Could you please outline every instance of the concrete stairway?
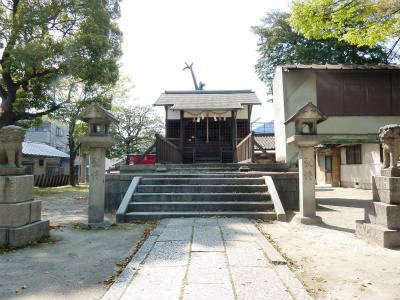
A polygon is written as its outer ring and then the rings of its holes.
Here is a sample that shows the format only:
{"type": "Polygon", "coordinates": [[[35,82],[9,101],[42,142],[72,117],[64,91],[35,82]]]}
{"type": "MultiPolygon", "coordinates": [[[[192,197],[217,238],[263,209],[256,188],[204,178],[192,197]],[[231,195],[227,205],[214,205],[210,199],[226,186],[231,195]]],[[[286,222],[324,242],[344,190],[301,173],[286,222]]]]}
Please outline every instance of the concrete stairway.
{"type": "Polygon", "coordinates": [[[267,220],[276,219],[273,204],[263,177],[259,174],[253,173],[226,172],[216,173],[214,167],[205,171],[186,174],[179,172],[160,174],[146,174],[142,176],[128,204],[123,218],[125,222],[142,219],[155,219],[171,217],[228,216],[235,217],[248,217],[267,220]]]}

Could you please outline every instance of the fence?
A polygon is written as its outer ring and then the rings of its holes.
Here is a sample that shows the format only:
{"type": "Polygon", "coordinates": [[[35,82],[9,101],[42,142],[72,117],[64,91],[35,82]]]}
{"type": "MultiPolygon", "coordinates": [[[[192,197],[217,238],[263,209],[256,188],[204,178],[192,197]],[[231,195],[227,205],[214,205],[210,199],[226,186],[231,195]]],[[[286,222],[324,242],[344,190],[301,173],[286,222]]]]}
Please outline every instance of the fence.
{"type": "Polygon", "coordinates": [[[34,178],[34,185],[38,187],[54,187],[68,185],[69,183],[69,175],[35,175],[34,178]]]}

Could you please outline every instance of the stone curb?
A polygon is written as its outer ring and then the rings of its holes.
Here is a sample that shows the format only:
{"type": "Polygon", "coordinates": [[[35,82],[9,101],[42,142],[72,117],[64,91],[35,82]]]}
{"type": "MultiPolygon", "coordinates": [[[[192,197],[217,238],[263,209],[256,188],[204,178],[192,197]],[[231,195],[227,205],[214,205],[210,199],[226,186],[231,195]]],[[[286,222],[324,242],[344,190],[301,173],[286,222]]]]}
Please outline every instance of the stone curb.
{"type": "Polygon", "coordinates": [[[278,275],[281,280],[287,288],[288,289],[290,294],[297,300],[311,300],[313,299],[308,293],[301,282],[297,278],[293,272],[291,271],[287,265],[278,265],[274,267],[275,271],[278,275]]]}
{"type": "Polygon", "coordinates": [[[140,266],[143,262],[151,250],[161,234],[165,228],[167,224],[165,222],[161,222],[153,231],[146,240],[135,255],[133,257],[124,270],[116,279],[115,281],[101,299],[102,300],[111,300],[120,299],[123,295],[125,291],[134,277],[138,271],[140,266]]]}
{"type": "Polygon", "coordinates": [[[257,239],[257,243],[262,249],[267,257],[274,266],[273,267],[275,271],[292,296],[297,300],[309,300],[313,299],[308,293],[305,288],[301,282],[296,276],[289,268],[285,259],[274,247],[267,239],[253,221],[253,225],[257,231],[256,235],[257,239]]]}

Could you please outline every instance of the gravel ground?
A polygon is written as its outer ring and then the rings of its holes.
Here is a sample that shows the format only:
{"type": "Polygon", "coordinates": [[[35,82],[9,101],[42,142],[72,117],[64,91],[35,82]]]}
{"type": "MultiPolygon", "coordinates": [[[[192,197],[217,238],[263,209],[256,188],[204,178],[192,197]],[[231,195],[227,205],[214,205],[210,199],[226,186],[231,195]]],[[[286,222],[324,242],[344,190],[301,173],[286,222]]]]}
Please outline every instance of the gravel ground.
{"type": "Polygon", "coordinates": [[[297,275],[308,287],[310,292],[318,299],[400,299],[400,250],[390,250],[371,245],[355,237],[355,220],[363,218],[365,202],[372,199],[372,192],[358,189],[330,188],[319,188],[316,192],[319,204],[317,215],[322,217],[324,224],[319,226],[309,226],[290,223],[282,223],[276,222],[269,224],[263,224],[263,229],[280,248],[282,253],[292,260],[297,275]]]}
{"type": "Polygon", "coordinates": [[[119,269],[117,265],[127,257],[131,249],[135,247],[140,240],[145,230],[150,228],[150,224],[127,224],[114,226],[107,230],[79,230],[76,225],[86,219],[87,203],[87,187],[70,188],[35,189],[36,198],[43,201],[42,217],[51,221],[51,241],[8,252],[0,255],[0,299],[99,299],[105,292],[107,288],[104,281],[110,278],[119,269]]]}

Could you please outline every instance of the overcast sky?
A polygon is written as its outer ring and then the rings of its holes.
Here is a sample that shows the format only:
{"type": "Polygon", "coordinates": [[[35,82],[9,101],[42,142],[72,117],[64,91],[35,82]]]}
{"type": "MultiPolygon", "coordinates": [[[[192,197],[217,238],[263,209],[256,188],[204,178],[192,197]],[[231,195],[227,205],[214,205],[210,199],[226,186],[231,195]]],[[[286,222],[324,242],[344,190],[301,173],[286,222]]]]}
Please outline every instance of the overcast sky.
{"type": "Polygon", "coordinates": [[[271,104],[265,104],[267,97],[264,84],[259,80],[254,70],[254,66],[258,56],[256,49],[257,38],[251,31],[250,26],[258,25],[265,12],[270,9],[288,9],[288,0],[204,0],[200,1],[186,0],[150,0],[142,1],[124,0],[121,5],[122,15],[120,22],[120,27],[124,34],[122,66],[122,72],[131,76],[136,87],[132,96],[137,98],[142,103],[153,104],[161,93],[165,90],[190,90],[195,89],[189,71],[182,71],[185,61],[189,63],[194,62],[194,70],[198,80],[206,83],[205,89],[253,89],[263,103],[262,107],[254,109],[254,118],[262,117],[263,121],[272,119],[271,104]]]}

